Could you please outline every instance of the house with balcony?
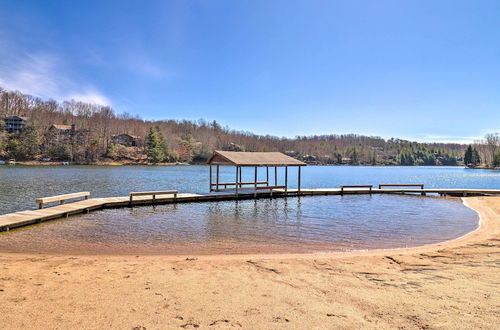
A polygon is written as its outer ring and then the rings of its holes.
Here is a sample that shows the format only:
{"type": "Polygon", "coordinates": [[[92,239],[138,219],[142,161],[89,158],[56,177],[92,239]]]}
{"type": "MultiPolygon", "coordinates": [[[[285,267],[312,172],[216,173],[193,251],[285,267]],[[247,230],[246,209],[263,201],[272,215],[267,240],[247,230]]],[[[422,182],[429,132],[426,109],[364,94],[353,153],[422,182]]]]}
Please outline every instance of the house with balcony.
{"type": "Polygon", "coordinates": [[[3,129],[10,133],[22,132],[26,127],[28,119],[27,117],[15,116],[12,116],[4,118],[4,124],[3,129]]]}

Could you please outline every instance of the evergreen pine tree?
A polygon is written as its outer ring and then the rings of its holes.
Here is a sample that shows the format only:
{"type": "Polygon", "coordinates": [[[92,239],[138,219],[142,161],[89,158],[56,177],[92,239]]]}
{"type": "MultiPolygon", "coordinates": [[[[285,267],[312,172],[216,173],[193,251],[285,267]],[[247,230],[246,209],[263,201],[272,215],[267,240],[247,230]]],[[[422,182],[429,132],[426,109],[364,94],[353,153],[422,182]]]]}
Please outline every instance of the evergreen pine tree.
{"type": "Polygon", "coordinates": [[[359,162],[358,154],[356,149],[354,146],[351,150],[350,155],[350,164],[353,165],[357,165],[359,162]]]}
{"type": "Polygon", "coordinates": [[[159,126],[151,127],[148,133],[146,144],[146,151],[148,158],[151,162],[156,163],[166,161],[168,161],[168,146],[164,138],[159,126]]]}
{"type": "Polygon", "coordinates": [[[26,160],[33,159],[40,152],[38,135],[34,126],[27,126],[21,133],[17,134],[12,134],[7,144],[6,149],[9,155],[9,157],[18,160],[26,160]]]}
{"type": "Polygon", "coordinates": [[[473,159],[473,150],[471,146],[472,145],[469,145],[466,150],[464,156],[464,162],[467,167],[470,164],[474,164],[473,159]]]}
{"type": "Polygon", "coordinates": [[[471,160],[472,164],[477,165],[481,164],[481,159],[477,150],[474,147],[472,154],[472,158],[471,160]]]}

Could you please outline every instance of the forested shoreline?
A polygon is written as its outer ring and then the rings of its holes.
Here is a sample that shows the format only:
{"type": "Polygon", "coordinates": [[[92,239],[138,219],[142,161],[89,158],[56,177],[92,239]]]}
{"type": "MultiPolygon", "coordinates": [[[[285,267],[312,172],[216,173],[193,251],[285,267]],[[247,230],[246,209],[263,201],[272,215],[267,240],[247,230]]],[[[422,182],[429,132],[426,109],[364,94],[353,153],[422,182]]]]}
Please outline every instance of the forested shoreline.
{"type": "MultiPolygon", "coordinates": [[[[78,164],[90,164],[112,162],[120,162],[141,164],[156,163],[203,163],[216,150],[251,151],[279,151],[312,164],[351,165],[451,165],[468,164],[469,159],[464,163],[464,153],[468,145],[449,143],[421,143],[397,139],[384,139],[353,134],[341,135],[300,136],[293,138],[282,138],[268,135],[264,136],[223,127],[216,121],[161,120],[147,121],[127,113],[116,113],[111,107],[74,101],[56,102],[0,88],[0,119],[16,116],[24,118],[26,127],[14,132],[0,131],[0,159],[22,161],[66,161],[78,164]],[[135,141],[132,146],[117,142],[118,135],[126,135],[135,141]]],[[[475,166],[494,163],[496,150],[492,155],[486,143],[478,143],[474,147],[476,153],[475,166]]]]}

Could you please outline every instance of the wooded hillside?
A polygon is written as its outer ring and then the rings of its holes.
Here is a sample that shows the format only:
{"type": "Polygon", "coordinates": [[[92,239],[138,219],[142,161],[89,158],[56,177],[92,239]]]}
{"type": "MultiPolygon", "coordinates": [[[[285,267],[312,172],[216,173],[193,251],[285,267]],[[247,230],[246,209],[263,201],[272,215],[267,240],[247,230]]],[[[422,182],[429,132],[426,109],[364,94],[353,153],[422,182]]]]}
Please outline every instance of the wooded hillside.
{"type": "Polygon", "coordinates": [[[332,164],[405,165],[455,165],[462,160],[466,146],[458,144],[420,143],[396,139],[385,140],[379,137],[369,137],[352,134],[344,135],[301,136],[292,139],[257,135],[247,132],[235,131],[221,125],[216,121],[199,120],[195,122],[167,120],[148,121],[127,113],[119,114],[109,107],[73,101],[58,102],[51,100],[47,101],[33,96],[4,90],[0,88],[0,118],[18,116],[26,118],[26,127],[22,131],[7,133],[4,129],[0,134],[0,159],[32,160],[39,159],[47,159],[85,163],[110,160],[136,162],[204,162],[215,149],[228,150],[257,151],[280,151],[311,163],[332,164]],[[134,146],[122,144],[115,136],[128,133],[134,141],[134,146]],[[75,124],[72,133],[64,133],[63,128],[68,126],[50,126],[75,124]]]}

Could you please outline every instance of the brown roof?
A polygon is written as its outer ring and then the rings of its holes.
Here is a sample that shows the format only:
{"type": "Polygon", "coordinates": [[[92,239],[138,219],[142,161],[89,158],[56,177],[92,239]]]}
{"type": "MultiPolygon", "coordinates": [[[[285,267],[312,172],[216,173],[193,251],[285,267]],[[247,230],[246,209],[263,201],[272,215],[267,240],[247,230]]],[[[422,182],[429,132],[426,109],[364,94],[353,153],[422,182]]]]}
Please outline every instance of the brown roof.
{"type": "Polygon", "coordinates": [[[128,136],[134,139],[139,139],[140,137],[141,136],[137,136],[131,135],[127,133],[122,133],[124,134],[112,135],[112,138],[116,138],[122,136],[128,136]]]}
{"type": "Polygon", "coordinates": [[[242,152],[220,151],[215,151],[208,161],[207,164],[218,165],[249,166],[305,166],[306,164],[298,160],[279,152],[242,152]]]}
{"type": "Polygon", "coordinates": [[[54,124],[51,126],[59,130],[69,130],[73,127],[70,125],[64,125],[54,124]]]}
{"type": "Polygon", "coordinates": [[[21,119],[25,121],[26,121],[30,118],[27,117],[17,116],[12,116],[4,118],[4,120],[12,119],[17,118],[21,119]]]}

